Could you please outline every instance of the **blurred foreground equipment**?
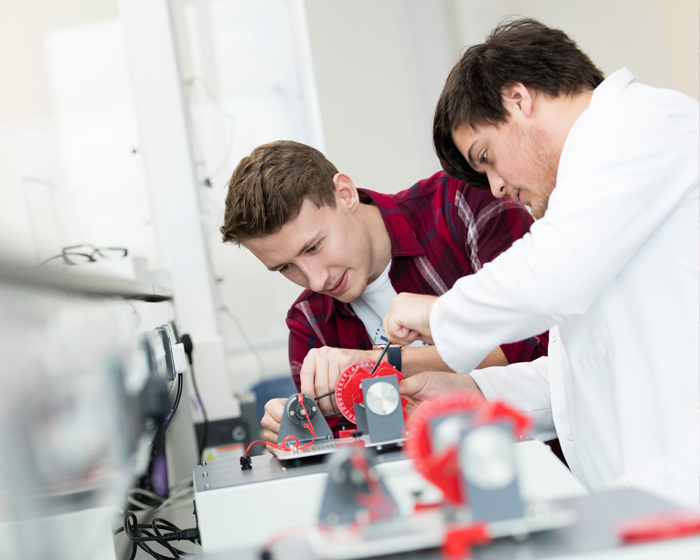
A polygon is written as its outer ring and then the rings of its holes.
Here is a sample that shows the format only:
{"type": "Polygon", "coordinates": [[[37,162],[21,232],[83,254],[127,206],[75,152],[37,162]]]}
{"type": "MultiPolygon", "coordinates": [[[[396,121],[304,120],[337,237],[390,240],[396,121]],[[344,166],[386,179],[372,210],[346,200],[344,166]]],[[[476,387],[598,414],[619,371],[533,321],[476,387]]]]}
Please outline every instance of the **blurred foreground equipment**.
{"type": "MultiPolygon", "coordinates": [[[[54,271],[40,271],[4,263],[0,267],[0,354],[4,361],[0,374],[0,493],[0,558],[64,559],[78,560],[114,557],[110,523],[116,507],[120,507],[134,476],[147,466],[152,436],[169,410],[166,380],[153,378],[146,347],[138,341],[134,310],[127,302],[109,297],[109,286],[101,294],[100,281],[81,278],[74,281],[54,271]]],[[[129,297],[139,297],[139,291],[123,281],[118,291],[129,297]]],[[[163,298],[149,288],[141,299],[163,298]]]]}

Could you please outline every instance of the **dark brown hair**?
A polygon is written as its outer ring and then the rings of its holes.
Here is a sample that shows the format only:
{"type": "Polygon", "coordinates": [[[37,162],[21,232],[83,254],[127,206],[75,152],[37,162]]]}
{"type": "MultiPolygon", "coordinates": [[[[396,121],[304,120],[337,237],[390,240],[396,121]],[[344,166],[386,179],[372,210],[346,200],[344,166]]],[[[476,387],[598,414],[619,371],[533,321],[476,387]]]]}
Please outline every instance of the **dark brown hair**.
{"type": "Polygon", "coordinates": [[[498,125],[507,121],[509,114],[503,105],[502,89],[521,82],[529,89],[553,97],[576,94],[597,87],[604,79],[603,74],[563,31],[550,28],[532,18],[501,22],[483,43],[469,47],[450,73],[436,107],[433,128],[433,140],[435,149],[442,166],[449,175],[476,187],[488,189],[489,185],[485,174],[475,172],[453,143],[452,132],[464,124],[474,127],[488,125],[498,125]]]}
{"type": "Polygon", "coordinates": [[[291,141],[278,141],[257,147],[251,154],[240,161],[229,180],[225,209],[224,225],[220,228],[224,242],[232,242],[239,245],[249,239],[266,236],[276,232],[299,215],[304,200],[308,199],[320,207],[324,205],[336,207],[334,177],[338,172],[335,166],[319,151],[309,146],[291,141]]]}

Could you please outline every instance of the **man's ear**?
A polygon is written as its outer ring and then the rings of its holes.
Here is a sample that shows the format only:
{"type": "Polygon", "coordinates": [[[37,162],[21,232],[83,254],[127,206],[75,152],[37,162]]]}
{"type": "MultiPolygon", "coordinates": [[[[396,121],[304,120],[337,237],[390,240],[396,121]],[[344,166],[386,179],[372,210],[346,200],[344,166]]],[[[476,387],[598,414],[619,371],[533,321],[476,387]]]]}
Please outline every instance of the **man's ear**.
{"type": "Polygon", "coordinates": [[[534,99],[533,94],[523,83],[515,83],[502,89],[501,92],[504,106],[511,115],[523,117],[527,119],[531,118],[534,110],[534,99]]]}
{"type": "Polygon", "coordinates": [[[359,198],[359,194],[353,182],[350,177],[342,173],[338,173],[332,178],[335,186],[337,198],[344,203],[350,210],[354,212],[360,204],[359,198]]]}

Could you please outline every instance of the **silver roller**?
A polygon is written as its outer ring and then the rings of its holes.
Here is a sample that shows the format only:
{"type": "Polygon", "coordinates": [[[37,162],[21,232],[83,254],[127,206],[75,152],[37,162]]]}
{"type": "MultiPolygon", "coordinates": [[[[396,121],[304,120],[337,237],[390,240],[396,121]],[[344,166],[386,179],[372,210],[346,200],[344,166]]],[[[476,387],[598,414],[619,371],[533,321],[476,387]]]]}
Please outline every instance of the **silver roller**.
{"type": "Polygon", "coordinates": [[[395,411],[399,404],[400,398],[398,391],[390,384],[386,382],[376,382],[367,390],[365,402],[370,411],[378,415],[383,416],[389,415],[395,411]]]}

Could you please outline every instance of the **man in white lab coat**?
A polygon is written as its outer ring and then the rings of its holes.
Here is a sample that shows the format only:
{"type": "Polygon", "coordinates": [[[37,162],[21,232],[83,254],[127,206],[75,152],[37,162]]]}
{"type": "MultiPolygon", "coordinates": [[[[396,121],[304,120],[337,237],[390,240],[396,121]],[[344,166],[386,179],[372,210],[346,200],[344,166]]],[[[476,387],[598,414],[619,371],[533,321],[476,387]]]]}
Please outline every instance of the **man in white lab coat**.
{"type": "Polygon", "coordinates": [[[546,440],[558,434],[565,457],[574,474],[593,491],[633,485],[691,504],[699,504],[700,449],[699,206],[700,113],[697,102],[679,93],[641,85],[626,68],[604,79],[595,66],[564,33],[528,19],[501,24],[483,44],[470,47],[449,75],[435,113],[434,134],[435,147],[447,174],[529,205],[537,220],[527,235],[476,274],[462,279],[442,297],[400,294],[384,322],[389,338],[404,345],[418,338],[435,343],[443,360],[454,370],[472,375],[425,373],[403,381],[402,392],[414,406],[439,391],[463,386],[481,392],[487,400],[503,399],[532,414],[535,421],[534,436],[546,440]],[[472,371],[475,365],[494,346],[550,328],[549,357],[526,364],[472,371]]]}

